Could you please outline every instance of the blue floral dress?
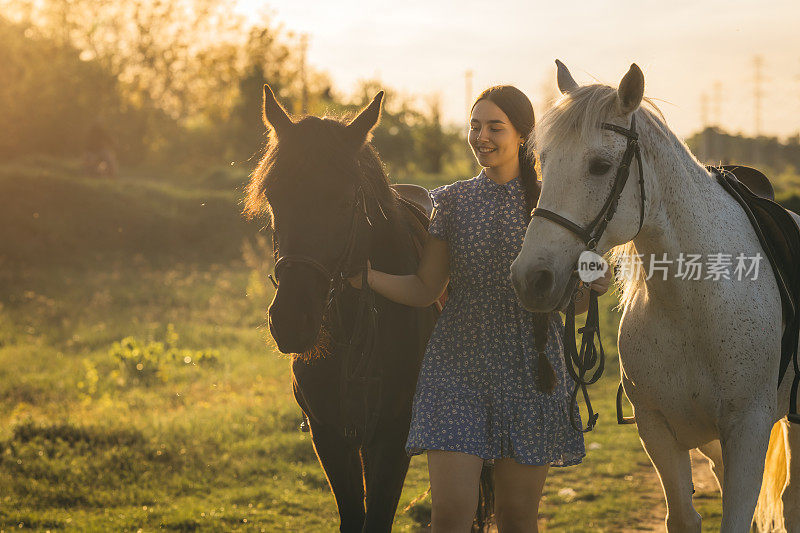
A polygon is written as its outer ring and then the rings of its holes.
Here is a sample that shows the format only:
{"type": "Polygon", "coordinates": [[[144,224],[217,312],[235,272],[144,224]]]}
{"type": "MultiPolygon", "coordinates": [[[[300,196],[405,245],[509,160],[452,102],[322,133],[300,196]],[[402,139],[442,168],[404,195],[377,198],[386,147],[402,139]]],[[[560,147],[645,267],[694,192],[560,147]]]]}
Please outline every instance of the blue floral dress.
{"type": "Polygon", "coordinates": [[[585,454],[583,434],[572,427],[569,420],[569,391],[573,382],[566,372],[563,353],[564,326],[559,314],[553,312],[549,327],[546,354],[556,374],[557,384],[552,395],[541,391],[536,384],[538,354],[534,346],[532,314],[521,306],[510,282],[510,265],[519,252],[527,229],[523,188],[519,177],[501,186],[482,173],[476,177],[436,188],[430,192],[436,206],[429,230],[432,236],[448,242],[450,258],[450,289],[448,298],[428,343],[419,376],[413,406],[413,416],[406,448],[410,456],[431,449],[465,452],[485,459],[512,458],[520,464],[566,466],[580,463],[585,454]]]}

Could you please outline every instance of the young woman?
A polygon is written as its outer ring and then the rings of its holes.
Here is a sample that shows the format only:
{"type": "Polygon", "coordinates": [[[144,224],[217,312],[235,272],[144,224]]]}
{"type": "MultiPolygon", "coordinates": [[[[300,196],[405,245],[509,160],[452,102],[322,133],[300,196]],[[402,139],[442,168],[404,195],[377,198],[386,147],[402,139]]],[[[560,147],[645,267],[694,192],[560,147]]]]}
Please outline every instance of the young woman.
{"type": "MultiPolygon", "coordinates": [[[[411,306],[430,306],[443,292],[449,280],[451,290],[426,349],[417,386],[407,447],[409,454],[427,453],[432,495],[432,528],[434,532],[469,532],[477,505],[479,480],[484,460],[494,459],[496,517],[500,531],[537,531],[538,506],[549,465],[567,466],[579,463],[585,454],[582,433],[573,429],[568,419],[570,381],[564,364],[563,324],[557,312],[550,314],[546,355],[557,382],[550,392],[543,389],[533,331],[533,315],[519,304],[509,278],[511,264],[521,247],[532,210],[540,193],[533,161],[528,157],[527,140],[534,126],[533,108],[527,97],[513,86],[495,86],[483,92],[472,107],[468,141],[482,170],[477,177],[443,186],[431,191],[436,206],[418,270],[414,275],[393,275],[370,269],[367,276],[370,287],[387,298],[411,306]]],[[[606,292],[610,280],[610,273],[590,286],[599,293],[606,292]]],[[[586,312],[588,296],[576,300],[576,313],[586,312]]],[[[360,288],[361,275],[351,278],[350,283],[360,288]]]]}

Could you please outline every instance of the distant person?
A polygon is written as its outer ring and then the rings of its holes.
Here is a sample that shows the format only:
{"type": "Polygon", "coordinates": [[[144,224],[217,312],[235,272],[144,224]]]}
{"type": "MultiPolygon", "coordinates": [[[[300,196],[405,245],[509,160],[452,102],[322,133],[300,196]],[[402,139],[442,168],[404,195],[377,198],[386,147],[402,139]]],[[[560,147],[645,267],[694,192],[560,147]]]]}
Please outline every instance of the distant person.
{"type": "Polygon", "coordinates": [[[91,175],[100,176],[106,176],[112,178],[117,177],[116,143],[107,129],[100,120],[95,120],[89,130],[86,138],[85,155],[85,166],[87,170],[91,175]]]}
{"type": "MultiPolygon", "coordinates": [[[[468,141],[482,170],[478,176],[439,187],[431,192],[436,206],[418,270],[413,275],[394,275],[368,268],[367,282],[372,289],[390,300],[413,306],[429,306],[442,294],[449,280],[452,288],[426,349],[416,389],[411,426],[406,447],[408,454],[427,453],[431,490],[433,531],[469,531],[479,499],[479,481],[484,461],[494,460],[496,520],[500,531],[537,531],[538,506],[549,467],[580,464],[585,454],[583,434],[570,424],[570,381],[564,359],[564,324],[556,311],[547,316],[547,346],[540,355],[534,344],[534,315],[521,306],[509,278],[511,263],[520,251],[533,208],[539,199],[539,184],[527,140],[534,127],[534,113],[530,100],[514,86],[496,86],[483,91],[471,109],[468,141]]],[[[611,268],[606,275],[589,286],[601,295],[607,290],[611,276],[611,268]]],[[[585,287],[576,299],[576,314],[586,312],[589,294],[585,287]]],[[[360,287],[361,275],[349,279],[352,286],[360,287]]]]}

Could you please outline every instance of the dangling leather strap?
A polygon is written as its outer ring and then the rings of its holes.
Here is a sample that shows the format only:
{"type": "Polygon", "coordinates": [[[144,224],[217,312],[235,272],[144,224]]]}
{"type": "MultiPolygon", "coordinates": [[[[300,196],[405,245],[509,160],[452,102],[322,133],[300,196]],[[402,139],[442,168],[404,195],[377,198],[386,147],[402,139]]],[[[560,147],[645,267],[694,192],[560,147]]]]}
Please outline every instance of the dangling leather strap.
{"type": "Polygon", "coordinates": [[[589,396],[587,386],[597,382],[603,373],[605,364],[605,354],[599,334],[599,326],[598,293],[590,289],[589,299],[589,306],[584,327],[577,330],[581,335],[581,349],[578,353],[575,338],[575,301],[571,300],[566,312],[565,325],[565,359],[567,369],[575,384],[571,394],[570,409],[570,421],[574,429],[584,432],[591,431],[596,425],[599,414],[594,412],[589,396]],[[577,397],[580,389],[587,407],[588,415],[586,428],[581,428],[577,419],[577,397]],[[591,371],[591,377],[586,377],[591,371]],[[597,347],[595,343],[595,337],[597,341],[597,347]]]}
{"type": "MultiPolygon", "coordinates": [[[[591,291],[585,326],[577,331],[582,334],[580,353],[575,345],[575,317],[574,300],[571,300],[566,313],[565,332],[569,332],[565,339],[565,357],[568,371],[575,383],[571,398],[570,419],[572,426],[577,430],[585,432],[591,431],[596,424],[598,416],[593,410],[589,397],[587,386],[596,382],[603,373],[605,362],[605,356],[599,334],[599,315],[596,291],[591,291]],[[578,389],[582,392],[588,411],[587,425],[585,429],[581,428],[576,420],[578,389]],[[585,376],[595,367],[590,379],[585,376]],[[598,349],[595,345],[596,336],[598,349]]],[[[640,193],[639,224],[635,238],[642,229],[646,199],[643,169],[634,114],[631,118],[631,129],[604,122],[600,128],[621,134],[627,138],[626,150],[618,167],[612,187],[599,213],[589,224],[583,227],[550,210],[537,207],[532,212],[532,216],[538,216],[549,219],[576,234],[586,245],[588,250],[594,250],[617,209],[619,200],[629,176],[632,159],[636,157],[639,176],[640,193]]],[[[621,395],[622,389],[621,384],[617,396],[617,418],[620,423],[629,423],[621,413],[621,395]]]]}

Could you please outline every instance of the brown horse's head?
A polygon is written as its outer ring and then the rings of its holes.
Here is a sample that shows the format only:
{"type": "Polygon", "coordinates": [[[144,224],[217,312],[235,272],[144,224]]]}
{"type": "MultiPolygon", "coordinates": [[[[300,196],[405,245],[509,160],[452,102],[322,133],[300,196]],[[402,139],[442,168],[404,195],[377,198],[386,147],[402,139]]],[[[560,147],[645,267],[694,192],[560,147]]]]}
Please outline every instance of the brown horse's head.
{"type": "Polygon", "coordinates": [[[246,212],[251,215],[267,213],[271,221],[274,240],[281,262],[276,272],[279,286],[269,310],[269,326],[279,350],[284,353],[302,353],[316,347],[331,284],[331,278],[357,271],[366,262],[368,221],[365,202],[376,194],[365,175],[377,158],[368,141],[372,130],[379,121],[383,91],[377,94],[370,105],[350,122],[309,116],[294,122],[277,101],[269,86],[264,85],[263,119],[270,132],[266,153],[253,173],[247,191],[246,212]]]}

